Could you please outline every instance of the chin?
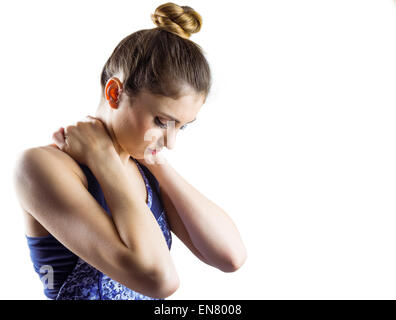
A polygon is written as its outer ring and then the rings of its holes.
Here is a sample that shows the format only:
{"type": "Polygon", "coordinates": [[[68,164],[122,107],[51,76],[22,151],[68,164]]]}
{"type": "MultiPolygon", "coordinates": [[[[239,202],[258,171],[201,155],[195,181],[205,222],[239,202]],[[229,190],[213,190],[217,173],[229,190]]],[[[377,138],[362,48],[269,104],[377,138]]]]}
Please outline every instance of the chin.
{"type": "Polygon", "coordinates": [[[133,153],[135,154],[130,153],[130,156],[135,159],[140,160],[144,159],[144,152],[142,152],[137,154],[133,153]]]}

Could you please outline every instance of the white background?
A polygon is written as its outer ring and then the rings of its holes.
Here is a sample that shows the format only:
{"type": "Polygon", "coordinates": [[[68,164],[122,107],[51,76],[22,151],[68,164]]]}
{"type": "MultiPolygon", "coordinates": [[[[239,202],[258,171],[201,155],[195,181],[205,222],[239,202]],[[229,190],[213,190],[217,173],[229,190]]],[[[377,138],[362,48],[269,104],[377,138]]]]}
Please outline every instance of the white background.
{"type": "MultiPolygon", "coordinates": [[[[192,185],[223,208],[237,225],[248,251],[248,260],[236,273],[224,273],[201,262],[174,236],[171,250],[181,281],[179,290],[167,299],[396,299],[396,245],[396,154],[395,149],[396,127],[396,4],[391,0],[353,0],[191,1],[185,0],[179,5],[190,5],[203,16],[203,28],[190,38],[203,47],[213,73],[213,86],[211,94],[198,116],[198,120],[178,135],[175,149],[165,152],[170,162],[192,185]]],[[[30,260],[20,208],[13,190],[11,175],[15,157],[20,150],[51,143],[51,132],[95,113],[100,97],[99,77],[102,67],[120,40],[134,31],[155,27],[149,16],[162,1],[36,1],[2,1],[0,7],[1,48],[0,53],[1,127],[1,200],[0,249],[1,299],[44,299],[43,288],[30,260]]]]}

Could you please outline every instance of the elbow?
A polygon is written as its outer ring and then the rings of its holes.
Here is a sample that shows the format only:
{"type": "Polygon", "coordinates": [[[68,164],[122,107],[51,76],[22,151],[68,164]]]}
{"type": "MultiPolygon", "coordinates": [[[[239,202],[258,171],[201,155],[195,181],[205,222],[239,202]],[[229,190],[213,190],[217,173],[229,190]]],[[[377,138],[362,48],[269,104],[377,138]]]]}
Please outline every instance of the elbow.
{"type": "Polygon", "coordinates": [[[162,271],[158,272],[157,272],[153,279],[155,279],[153,284],[154,288],[152,297],[157,298],[166,298],[170,296],[176,292],[180,285],[180,281],[178,276],[175,270],[167,272],[162,271]]]}
{"type": "Polygon", "coordinates": [[[243,251],[238,254],[236,254],[228,259],[228,263],[226,263],[224,267],[221,270],[228,273],[234,272],[240,269],[241,267],[245,262],[247,258],[247,253],[245,249],[243,251]]]}
{"type": "Polygon", "coordinates": [[[146,296],[158,299],[166,298],[173,294],[179,287],[180,282],[176,271],[174,267],[170,268],[165,267],[161,269],[157,267],[154,268],[145,266],[141,261],[135,258],[131,260],[130,253],[126,254],[121,254],[119,265],[121,266],[122,273],[124,276],[125,281],[123,283],[125,286],[146,296]]]}

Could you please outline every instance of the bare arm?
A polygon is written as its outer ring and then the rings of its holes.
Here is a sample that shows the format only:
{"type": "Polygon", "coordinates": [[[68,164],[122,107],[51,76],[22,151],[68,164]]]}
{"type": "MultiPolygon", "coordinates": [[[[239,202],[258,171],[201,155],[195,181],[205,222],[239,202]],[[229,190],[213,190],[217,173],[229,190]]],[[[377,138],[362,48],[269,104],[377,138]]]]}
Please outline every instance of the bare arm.
{"type": "Polygon", "coordinates": [[[165,247],[160,244],[164,239],[156,243],[157,249],[149,246],[154,244],[154,240],[147,240],[151,235],[156,239],[160,238],[157,233],[151,234],[145,233],[143,227],[149,226],[149,232],[157,229],[150,225],[152,214],[147,214],[143,205],[133,198],[133,185],[126,183],[123,179],[113,178],[120,185],[111,192],[113,185],[100,171],[107,171],[117,170],[113,162],[109,161],[109,165],[101,165],[99,169],[93,169],[103,184],[106,200],[111,208],[114,223],[104,210],[91,195],[77,176],[50,153],[43,149],[35,148],[24,151],[19,157],[14,170],[14,184],[20,204],[27,211],[57,239],[71,251],[93,266],[113,279],[140,293],[156,298],[167,297],[175,291],[178,285],[176,273],[172,270],[160,273],[158,267],[153,268],[155,259],[163,263],[164,269],[170,268],[168,247],[165,251],[158,250],[165,247]],[[113,205],[123,191],[126,199],[122,200],[122,205],[113,205]],[[121,232],[124,239],[118,232],[119,224],[125,224],[121,232]],[[146,242],[148,245],[143,253],[143,246],[146,242]],[[127,230],[131,224],[131,229],[127,230]]]}
{"type": "Polygon", "coordinates": [[[126,170],[119,157],[116,153],[110,153],[106,158],[100,158],[96,161],[90,163],[90,168],[97,179],[103,191],[107,203],[111,211],[114,223],[123,242],[127,247],[138,254],[144,262],[152,270],[156,270],[158,274],[161,274],[165,282],[178,284],[179,280],[164,236],[154,216],[151,212],[146,203],[132,191],[138,188],[136,180],[132,180],[128,178],[126,170]]]}
{"type": "MultiPolygon", "coordinates": [[[[173,208],[175,208],[180,219],[172,219],[176,222],[181,220],[191,240],[193,245],[205,259],[201,259],[211,265],[225,272],[232,272],[238,269],[244,262],[247,256],[246,249],[243,243],[238,230],[229,216],[219,207],[203,195],[178,174],[174,168],[166,161],[164,164],[146,164],[147,166],[157,179],[161,187],[161,193],[171,200],[173,208]]],[[[179,226],[180,230],[184,227],[179,226]]]]}

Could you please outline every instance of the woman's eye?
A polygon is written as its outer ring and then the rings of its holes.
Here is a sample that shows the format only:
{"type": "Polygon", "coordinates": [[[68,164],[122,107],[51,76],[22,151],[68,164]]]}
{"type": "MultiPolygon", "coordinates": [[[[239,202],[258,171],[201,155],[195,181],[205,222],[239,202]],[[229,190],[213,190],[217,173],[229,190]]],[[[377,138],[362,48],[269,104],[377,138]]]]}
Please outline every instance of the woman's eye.
{"type": "Polygon", "coordinates": [[[155,117],[155,121],[156,125],[157,125],[162,128],[167,128],[167,125],[161,122],[158,117],[155,117]]]}
{"type": "MultiPolygon", "coordinates": [[[[162,128],[167,128],[167,124],[162,123],[157,116],[156,118],[155,116],[155,121],[156,125],[157,125],[162,128]]],[[[184,124],[181,128],[180,126],[180,129],[183,130],[187,127],[187,123],[185,126],[184,124]]]]}

